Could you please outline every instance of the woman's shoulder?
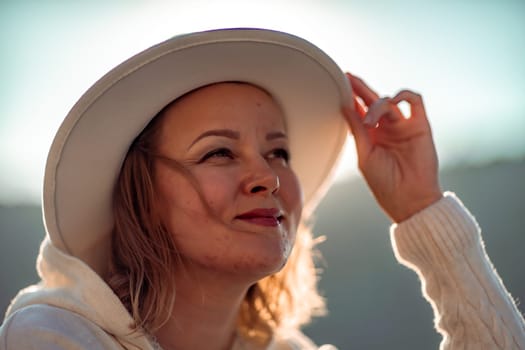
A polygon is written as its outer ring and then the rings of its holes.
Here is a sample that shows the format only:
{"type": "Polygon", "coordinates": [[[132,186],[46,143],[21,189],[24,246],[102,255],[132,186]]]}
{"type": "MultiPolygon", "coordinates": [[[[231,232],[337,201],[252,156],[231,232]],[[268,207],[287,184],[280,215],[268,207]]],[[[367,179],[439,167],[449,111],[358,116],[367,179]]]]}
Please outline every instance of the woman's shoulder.
{"type": "Polygon", "coordinates": [[[45,304],[35,304],[21,308],[10,315],[4,322],[0,328],[0,349],[4,350],[19,349],[31,349],[36,348],[45,350],[50,349],[122,349],[112,337],[95,324],[78,314],[68,310],[45,304]]]}

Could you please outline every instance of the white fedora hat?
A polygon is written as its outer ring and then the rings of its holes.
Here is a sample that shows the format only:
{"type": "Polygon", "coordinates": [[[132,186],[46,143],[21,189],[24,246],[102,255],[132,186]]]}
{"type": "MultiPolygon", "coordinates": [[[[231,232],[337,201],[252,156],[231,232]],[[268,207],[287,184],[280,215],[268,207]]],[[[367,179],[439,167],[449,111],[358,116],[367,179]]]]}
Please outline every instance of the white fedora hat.
{"type": "Polygon", "coordinates": [[[347,136],[347,127],[341,112],[342,106],[352,101],[349,83],[340,68],[321,50],[305,40],[285,33],[259,29],[224,29],[177,36],[144,51],[117,66],[98,81],[82,96],[69,113],[58,130],[49,153],[44,176],[43,207],[46,230],[52,243],[60,249],[81,259],[99,273],[104,273],[108,263],[111,230],[113,225],[112,208],[112,194],[123,160],[133,140],[162,108],[175,99],[194,89],[216,82],[237,81],[251,83],[268,91],[284,110],[293,159],[292,166],[299,178],[304,193],[306,214],[311,212],[326,190],[347,136]]]}

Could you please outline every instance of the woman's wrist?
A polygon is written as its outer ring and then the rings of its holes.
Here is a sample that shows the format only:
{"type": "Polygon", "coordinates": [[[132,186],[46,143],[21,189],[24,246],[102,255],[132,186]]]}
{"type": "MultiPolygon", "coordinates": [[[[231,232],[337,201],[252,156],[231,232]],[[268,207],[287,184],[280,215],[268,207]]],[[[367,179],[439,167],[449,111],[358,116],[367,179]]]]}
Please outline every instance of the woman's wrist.
{"type": "Polygon", "coordinates": [[[387,210],[387,213],[392,220],[396,223],[400,223],[406,220],[421,211],[442,199],[444,194],[440,191],[434,191],[433,193],[413,199],[402,201],[400,205],[396,205],[394,210],[387,210]]]}

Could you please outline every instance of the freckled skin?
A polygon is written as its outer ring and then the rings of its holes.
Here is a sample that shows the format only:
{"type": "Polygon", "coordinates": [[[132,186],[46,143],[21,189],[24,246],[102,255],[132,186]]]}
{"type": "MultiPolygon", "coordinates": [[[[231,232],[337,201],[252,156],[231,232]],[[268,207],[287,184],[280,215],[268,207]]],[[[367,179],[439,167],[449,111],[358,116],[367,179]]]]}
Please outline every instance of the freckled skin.
{"type": "Polygon", "coordinates": [[[286,133],[282,112],[276,103],[266,92],[248,84],[222,83],[203,88],[188,95],[170,107],[162,123],[159,143],[159,153],[176,160],[192,174],[207,205],[203,204],[193,184],[181,173],[160,162],[156,163],[155,181],[161,202],[163,222],[175,239],[178,250],[186,269],[190,267],[199,273],[211,273],[215,276],[236,276],[245,280],[255,281],[279,270],[285,263],[295,240],[295,236],[302,209],[302,197],[297,177],[283,159],[274,157],[273,149],[289,147],[285,138],[267,140],[267,134],[274,132],[286,133]],[[258,225],[237,219],[237,216],[257,208],[278,208],[284,215],[284,220],[276,227],[258,225]],[[204,131],[228,129],[238,133],[238,140],[222,136],[211,136],[195,141],[204,131]],[[232,151],[233,157],[214,156],[202,162],[202,156],[218,148],[226,148],[232,151]]]}

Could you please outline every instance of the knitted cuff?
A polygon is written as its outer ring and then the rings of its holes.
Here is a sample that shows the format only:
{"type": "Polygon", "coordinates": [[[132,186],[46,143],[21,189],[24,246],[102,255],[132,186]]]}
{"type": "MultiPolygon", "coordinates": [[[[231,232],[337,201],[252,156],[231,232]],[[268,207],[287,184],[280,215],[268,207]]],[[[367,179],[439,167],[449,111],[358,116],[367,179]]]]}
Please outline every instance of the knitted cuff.
{"type": "Polygon", "coordinates": [[[392,225],[390,230],[392,243],[396,257],[400,262],[416,270],[428,268],[435,266],[448,266],[457,261],[459,256],[470,255],[468,250],[477,249],[483,250],[480,237],[478,224],[459,199],[452,192],[446,192],[442,199],[401,223],[392,225]]]}

